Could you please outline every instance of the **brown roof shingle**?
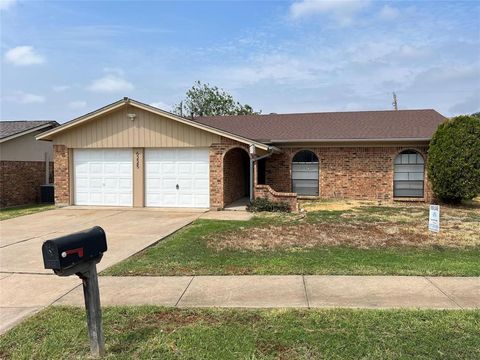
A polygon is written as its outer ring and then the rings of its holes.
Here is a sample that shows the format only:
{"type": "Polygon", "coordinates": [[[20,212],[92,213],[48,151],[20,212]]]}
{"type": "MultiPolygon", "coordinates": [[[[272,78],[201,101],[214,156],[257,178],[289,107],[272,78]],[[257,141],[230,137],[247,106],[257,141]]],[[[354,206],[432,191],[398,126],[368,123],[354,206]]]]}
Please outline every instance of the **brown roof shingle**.
{"type": "Polygon", "coordinates": [[[36,120],[32,121],[0,121],[0,140],[17,134],[22,133],[28,130],[43,126],[44,125],[51,124],[53,128],[53,126],[57,126],[59,124],[55,121],[49,120],[36,120]]]}
{"type": "Polygon", "coordinates": [[[194,119],[201,123],[248,138],[259,141],[272,142],[304,140],[312,141],[367,140],[430,139],[439,124],[447,119],[433,109],[420,110],[337,112],[282,114],[201,117],[194,119]]]}

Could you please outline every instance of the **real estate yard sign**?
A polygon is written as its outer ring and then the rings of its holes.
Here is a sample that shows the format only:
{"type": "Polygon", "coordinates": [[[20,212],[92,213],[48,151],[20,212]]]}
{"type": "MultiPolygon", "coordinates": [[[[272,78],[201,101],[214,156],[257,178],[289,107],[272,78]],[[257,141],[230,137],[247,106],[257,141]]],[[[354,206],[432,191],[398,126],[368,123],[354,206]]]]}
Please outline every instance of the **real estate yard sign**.
{"type": "Polygon", "coordinates": [[[430,205],[429,214],[429,230],[435,232],[439,232],[440,228],[440,209],[439,205],[430,205]]]}

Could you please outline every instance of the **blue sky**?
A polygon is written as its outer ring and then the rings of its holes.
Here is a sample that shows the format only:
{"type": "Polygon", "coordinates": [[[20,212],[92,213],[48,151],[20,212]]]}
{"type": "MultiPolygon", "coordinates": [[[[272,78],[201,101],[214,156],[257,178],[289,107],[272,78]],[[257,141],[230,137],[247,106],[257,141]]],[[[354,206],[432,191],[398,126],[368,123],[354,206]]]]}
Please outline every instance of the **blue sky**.
{"type": "Polygon", "coordinates": [[[391,109],[392,91],[397,92],[400,109],[433,108],[448,116],[480,111],[480,3],[473,1],[292,1],[238,2],[82,1],[40,1],[0,0],[1,26],[1,119],[53,119],[64,122],[126,96],[169,110],[178,102],[196,79],[224,88],[239,100],[267,113],[391,109]]]}

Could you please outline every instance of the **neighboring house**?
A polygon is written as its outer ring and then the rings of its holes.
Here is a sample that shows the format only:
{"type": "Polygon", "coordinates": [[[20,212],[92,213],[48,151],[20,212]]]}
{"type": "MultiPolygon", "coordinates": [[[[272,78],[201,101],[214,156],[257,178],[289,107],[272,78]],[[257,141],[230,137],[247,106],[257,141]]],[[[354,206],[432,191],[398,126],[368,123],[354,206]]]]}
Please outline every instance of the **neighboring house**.
{"type": "Polygon", "coordinates": [[[446,119],[434,110],[379,111],[207,117],[190,120],[128,98],[114,103],[41,134],[36,139],[53,141],[55,161],[55,196],[57,205],[97,205],[147,207],[182,207],[223,208],[230,203],[243,197],[267,197],[273,200],[286,201],[295,209],[298,197],[338,198],[429,201],[431,195],[427,181],[425,165],[429,141],[437,126],[446,119]]]}
{"type": "Polygon", "coordinates": [[[0,121],[0,207],[4,207],[35,203],[40,200],[40,186],[53,181],[53,148],[51,143],[42,142],[36,141],[35,136],[58,125],[56,121],[0,121]]]}

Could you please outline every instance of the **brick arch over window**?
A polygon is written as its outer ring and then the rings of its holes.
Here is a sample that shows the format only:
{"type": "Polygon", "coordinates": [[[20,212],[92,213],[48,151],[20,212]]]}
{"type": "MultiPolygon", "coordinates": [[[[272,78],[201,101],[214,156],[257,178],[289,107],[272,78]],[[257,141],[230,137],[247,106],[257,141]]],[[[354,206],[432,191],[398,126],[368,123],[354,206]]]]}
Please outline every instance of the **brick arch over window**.
{"type": "Polygon", "coordinates": [[[319,196],[319,160],[317,155],[313,151],[307,150],[301,150],[294,155],[292,159],[291,170],[291,174],[292,192],[296,193],[301,196],[319,196]]]}
{"type": "Polygon", "coordinates": [[[393,192],[394,198],[400,198],[404,197],[411,198],[423,198],[425,191],[425,160],[423,156],[419,151],[412,149],[402,150],[395,158],[394,163],[393,192]]]}

